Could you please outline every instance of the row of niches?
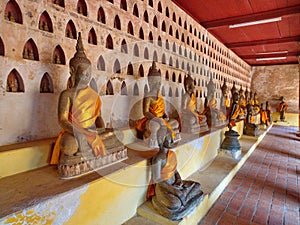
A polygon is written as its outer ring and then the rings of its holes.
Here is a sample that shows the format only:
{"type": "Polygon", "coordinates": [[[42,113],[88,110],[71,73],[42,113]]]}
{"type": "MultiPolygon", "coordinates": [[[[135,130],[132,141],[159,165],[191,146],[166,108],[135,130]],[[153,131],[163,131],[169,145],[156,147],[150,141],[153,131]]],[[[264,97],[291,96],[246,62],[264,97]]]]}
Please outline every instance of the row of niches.
{"type": "MultiPolygon", "coordinates": [[[[241,73],[247,73],[246,69],[245,64],[231,56],[227,52],[216,44],[209,40],[208,36],[203,35],[195,29],[193,34],[197,37],[198,32],[198,39],[203,43],[207,43],[204,46],[196,41],[192,40],[190,42],[190,37],[185,38],[185,34],[183,32],[180,36],[178,29],[173,33],[172,25],[170,25],[168,33],[171,36],[176,33],[176,38],[184,44],[186,44],[190,46],[196,50],[208,55],[218,61],[233,68],[241,73]],[[221,54],[218,55],[214,52],[218,52],[221,54]],[[210,47],[216,50],[212,51],[210,47]]],[[[5,19],[12,21],[17,21],[13,18],[22,18],[22,14],[20,9],[18,5],[14,0],[10,0],[6,6],[5,15],[5,19]]],[[[45,11],[40,15],[39,22],[39,29],[44,31],[53,32],[53,26],[52,21],[47,11],[45,11]]],[[[75,25],[73,21],[69,20],[66,26],[65,33],[65,37],[76,39],[77,37],[77,33],[75,25]]],[[[88,35],[88,39],[90,44],[97,45],[97,36],[94,28],[91,28],[88,35]]],[[[106,18],[104,9],[101,6],[98,11],[97,21],[106,24],[106,18]]],[[[112,26],[118,30],[122,30],[121,21],[120,17],[116,15],[112,26]]],[[[79,14],[82,10],[82,8],[87,8],[86,4],[83,0],[79,0],[77,4],[78,4],[77,9],[79,14]]],[[[127,26],[127,33],[134,35],[134,29],[133,25],[130,20],[127,26]]],[[[143,40],[145,39],[144,32],[141,26],[139,32],[139,38],[143,40]]],[[[161,28],[162,32],[167,32],[165,20],[161,22],[161,28]]],[[[153,21],[153,26],[158,29],[158,21],[155,15],[153,21]]],[[[144,16],[144,20],[149,21],[148,13],[145,10],[144,16]]],[[[149,32],[149,41],[153,40],[153,36],[152,32],[149,32]]],[[[192,25],[190,25],[190,32],[193,33],[192,25]]],[[[157,40],[160,42],[162,37],[158,36],[157,40]]],[[[136,4],[133,11],[138,11],[136,4]]],[[[184,27],[186,30],[187,28],[186,21],[184,27]]],[[[122,6],[126,3],[121,3],[122,6]]],[[[134,13],[137,17],[139,15],[134,13]]]]}
{"type": "MultiPolygon", "coordinates": [[[[128,57],[120,54],[129,54],[128,48],[131,48],[131,55],[135,57],[143,57],[143,61],[150,61],[161,62],[161,63],[175,68],[179,70],[188,71],[194,74],[198,74],[202,76],[206,76],[208,77],[210,73],[217,79],[221,81],[227,79],[229,83],[233,83],[233,78],[227,78],[224,74],[232,73],[236,77],[239,79],[236,83],[238,85],[242,85],[247,83],[247,78],[231,70],[227,67],[222,67],[213,62],[210,61],[206,58],[201,58],[194,54],[194,61],[190,60],[182,60],[182,62],[179,62],[180,56],[169,55],[168,60],[166,54],[163,52],[161,58],[158,58],[158,54],[156,50],[150,52],[148,47],[144,47],[144,43],[137,43],[132,46],[127,45],[125,40],[123,39],[121,47],[112,54],[119,56],[117,58],[121,58],[128,57]],[[139,46],[142,46],[143,50],[142,54],[139,46]],[[198,64],[198,62],[202,62],[202,66],[198,64]],[[150,54],[151,53],[152,57],[150,59],[150,54]]],[[[111,54],[102,54],[98,59],[96,64],[99,71],[106,71],[114,73],[121,73],[121,68],[120,61],[116,59],[115,60],[112,68],[108,68],[107,63],[108,59],[103,58],[111,54]]],[[[35,43],[31,37],[24,45],[22,55],[24,59],[34,60],[39,61],[39,56],[38,49],[35,43]]],[[[66,65],[66,58],[63,50],[61,46],[57,45],[53,52],[52,63],[66,65]]],[[[129,75],[133,75],[133,68],[131,62],[128,62],[126,74],[129,75]]],[[[5,46],[0,36],[0,55],[4,55],[5,46]]],[[[111,48],[113,44],[112,39],[110,35],[108,35],[107,42],[106,44],[107,48],[111,48]]],[[[138,73],[138,77],[144,77],[144,70],[141,64],[138,73]]],[[[185,48],[184,50],[184,54],[188,54],[185,48]]],[[[164,76],[168,79],[168,73],[164,76]]],[[[179,49],[181,50],[181,46],[179,49]]]]}
{"type": "MultiPolygon", "coordinates": [[[[9,74],[7,78],[7,82],[6,91],[9,92],[25,92],[25,88],[24,83],[22,77],[16,69],[13,69],[9,74]]],[[[169,97],[181,97],[184,93],[184,89],[182,85],[172,85],[172,82],[170,80],[166,80],[161,87],[161,95],[169,97]]],[[[52,79],[50,75],[46,72],[42,77],[40,83],[40,93],[54,93],[54,88],[52,79]]],[[[145,94],[149,92],[149,87],[147,83],[138,85],[137,81],[134,81],[133,87],[131,92],[133,96],[140,96],[141,94],[145,94]],[[143,92],[140,91],[142,85],[143,87],[143,92]]],[[[116,92],[113,84],[111,80],[108,80],[105,86],[104,94],[109,95],[114,95],[116,92]]],[[[121,86],[121,90],[119,91],[121,95],[128,95],[128,89],[126,81],[122,81],[121,86]]],[[[195,92],[196,98],[203,98],[207,95],[207,91],[196,90],[195,92]]],[[[91,79],[90,86],[97,92],[99,92],[99,88],[94,78],[91,79]]],[[[220,89],[215,93],[215,98],[221,98],[221,93],[220,89]]],[[[216,88],[220,87],[220,85],[216,84],[216,88]]],[[[173,76],[172,80],[175,81],[175,76],[173,76]]],[[[197,83],[195,80],[195,84],[197,83]]]]}

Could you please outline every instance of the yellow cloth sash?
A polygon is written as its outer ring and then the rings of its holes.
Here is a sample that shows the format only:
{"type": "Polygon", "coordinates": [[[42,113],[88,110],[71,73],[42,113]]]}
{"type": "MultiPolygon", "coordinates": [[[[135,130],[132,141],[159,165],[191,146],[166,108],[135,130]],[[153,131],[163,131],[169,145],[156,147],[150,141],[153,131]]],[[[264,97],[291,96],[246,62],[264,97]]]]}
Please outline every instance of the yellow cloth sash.
{"type": "MultiPolygon", "coordinates": [[[[80,90],[78,94],[75,98],[73,104],[69,113],[69,117],[68,119],[70,123],[86,137],[87,141],[91,146],[94,152],[95,156],[100,156],[106,155],[105,148],[102,140],[99,135],[93,132],[88,131],[87,128],[93,127],[101,109],[101,102],[100,98],[96,92],[92,88],[88,87],[87,88],[80,90]]],[[[56,141],[53,152],[50,164],[57,164],[59,160],[60,150],[60,141],[65,131],[63,129],[59,135],[56,141]]]]}
{"type": "MultiPolygon", "coordinates": [[[[152,103],[149,108],[149,112],[153,114],[156,117],[161,118],[164,116],[165,112],[165,105],[164,100],[161,94],[159,94],[157,100],[153,102],[152,103]]],[[[136,129],[142,132],[143,131],[145,130],[147,119],[148,121],[147,117],[143,117],[143,118],[139,120],[136,126],[136,129]]],[[[172,133],[172,137],[174,138],[176,137],[175,133],[172,128],[170,124],[165,120],[164,121],[163,119],[164,123],[172,133]]]]}
{"type": "MultiPolygon", "coordinates": [[[[167,160],[166,164],[161,170],[161,178],[165,181],[169,179],[174,175],[177,168],[177,162],[176,153],[170,150],[168,150],[167,155],[167,160]]],[[[155,184],[151,178],[151,180],[147,190],[146,198],[147,200],[151,199],[151,197],[155,195],[155,184]]]]}
{"type": "Polygon", "coordinates": [[[192,93],[188,106],[188,108],[194,115],[198,117],[198,121],[199,123],[202,122],[202,115],[198,114],[196,111],[197,103],[194,93],[192,93]]]}
{"type": "Polygon", "coordinates": [[[240,106],[238,104],[237,107],[234,113],[231,118],[230,125],[231,127],[236,126],[235,121],[234,121],[239,115],[240,110],[240,106]]]}
{"type": "Polygon", "coordinates": [[[281,102],[279,108],[279,112],[281,112],[282,111],[284,107],[286,107],[285,110],[289,109],[288,108],[288,104],[285,102],[281,102]]]}
{"type": "Polygon", "coordinates": [[[225,99],[225,104],[226,108],[229,108],[230,106],[230,100],[227,96],[225,99]]]}

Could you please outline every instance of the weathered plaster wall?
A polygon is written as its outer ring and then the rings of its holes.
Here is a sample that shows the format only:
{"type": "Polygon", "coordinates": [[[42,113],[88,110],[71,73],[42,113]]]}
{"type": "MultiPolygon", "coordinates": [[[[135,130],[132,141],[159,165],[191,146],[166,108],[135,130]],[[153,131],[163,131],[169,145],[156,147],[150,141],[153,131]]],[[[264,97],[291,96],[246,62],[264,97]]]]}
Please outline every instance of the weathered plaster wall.
{"type": "Polygon", "coordinates": [[[92,62],[93,74],[103,101],[102,114],[107,125],[120,127],[125,125],[129,117],[130,107],[135,104],[135,99],[143,97],[146,80],[139,73],[139,67],[143,67],[145,77],[147,76],[152,60],[156,58],[163,77],[167,79],[163,84],[167,97],[171,86],[172,95],[169,99],[176,107],[180,106],[180,102],[184,77],[189,69],[195,80],[198,105],[201,111],[207,91],[206,85],[212,75],[217,88],[216,96],[219,101],[221,94],[220,87],[227,78],[229,89],[235,80],[239,89],[241,84],[244,88],[250,86],[250,67],[211,35],[202,27],[180,9],[171,0],[153,1],[153,6],[149,6],[147,1],[127,1],[127,10],[120,9],[120,0],[115,0],[113,4],[106,0],[98,1],[94,0],[86,1],[87,7],[87,17],[77,13],[77,1],[69,0],[64,0],[64,7],[59,6],[48,0],[39,1],[23,0],[16,0],[22,15],[23,23],[19,24],[5,19],[5,9],[8,1],[0,1],[0,37],[4,46],[4,55],[0,55],[0,103],[0,145],[41,139],[56,136],[60,129],[57,120],[57,106],[59,93],[66,88],[66,84],[69,76],[68,64],[75,51],[76,40],[66,37],[66,25],[72,19],[77,32],[81,32],[86,55],[92,62]],[[9,93],[6,89],[8,75],[15,68],[22,78],[25,88],[25,93],[9,93]],[[24,59],[22,55],[24,45],[31,38],[38,49],[39,61],[24,59]],[[47,72],[53,81],[54,93],[39,93],[42,76],[47,72]],[[53,32],[47,32],[39,29],[39,18],[44,11],[48,13],[53,25],[53,32]],[[54,48],[58,45],[62,48],[66,61],[65,65],[54,64],[53,60],[54,48]],[[95,31],[97,44],[88,43],[88,35],[92,27],[95,31]],[[102,23],[97,20],[97,13],[101,6],[104,10],[106,23],[102,23]],[[113,84],[114,96],[105,96],[108,80],[113,84]],[[106,49],[106,40],[109,34],[113,38],[114,50],[106,49]],[[114,74],[113,66],[118,59],[122,70],[120,74],[114,74]],[[120,96],[120,89],[124,81],[129,92],[127,96],[120,96]],[[100,70],[97,66],[98,60],[102,56],[105,62],[105,71],[100,70]],[[117,15],[120,19],[121,30],[114,28],[114,20],[117,15]],[[127,67],[130,61],[133,66],[133,75],[127,75],[127,67]],[[133,87],[136,82],[139,89],[138,96],[133,96],[133,87]],[[133,24],[134,36],[128,33],[128,22],[133,24]],[[127,53],[121,52],[121,45],[124,40],[127,44],[127,53]],[[133,54],[134,44],[138,45],[139,57],[133,54]],[[138,17],[132,14],[135,4],[138,9],[138,17]],[[146,22],[144,16],[147,11],[149,22],[146,22]],[[155,16],[157,20],[157,28],[153,23],[155,16]],[[162,11],[158,11],[159,2],[162,6],[162,11]],[[144,36],[144,40],[139,34],[142,29],[144,36]],[[154,43],[149,43],[151,33],[154,43]],[[158,44],[156,40],[161,40],[162,44],[158,44]],[[144,53],[148,50],[148,56],[144,53]],[[175,92],[179,93],[177,98],[175,92]]]}
{"type": "Polygon", "coordinates": [[[284,96],[287,103],[288,103],[289,107],[287,113],[299,113],[299,65],[279,65],[277,66],[261,66],[253,68],[253,74],[251,82],[251,89],[257,92],[258,99],[262,103],[269,101],[273,112],[277,112],[280,101],[280,96],[284,96]]]}

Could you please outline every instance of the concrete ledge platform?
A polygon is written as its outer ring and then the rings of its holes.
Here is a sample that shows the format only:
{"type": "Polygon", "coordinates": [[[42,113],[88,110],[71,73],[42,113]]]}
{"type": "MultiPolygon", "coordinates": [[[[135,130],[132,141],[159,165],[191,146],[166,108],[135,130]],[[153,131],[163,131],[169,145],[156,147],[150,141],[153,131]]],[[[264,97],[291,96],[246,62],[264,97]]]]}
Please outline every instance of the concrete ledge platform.
{"type": "Polygon", "coordinates": [[[146,202],[137,209],[137,215],[123,224],[126,225],[132,225],[147,224],[151,225],[155,224],[168,225],[188,225],[197,224],[202,219],[230,182],[235,175],[258,145],[272,126],[269,126],[267,129],[259,131],[262,133],[257,137],[255,137],[244,135],[239,140],[242,148],[242,152],[239,158],[235,159],[233,157],[220,153],[207,168],[203,170],[200,169],[187,178],[187,179],[196,181],[200,183],[205,196],[202,201],[194,211],[179,221],[172,221],[165,218],[158,214],[153,208],[151,202],[146,202]]]}

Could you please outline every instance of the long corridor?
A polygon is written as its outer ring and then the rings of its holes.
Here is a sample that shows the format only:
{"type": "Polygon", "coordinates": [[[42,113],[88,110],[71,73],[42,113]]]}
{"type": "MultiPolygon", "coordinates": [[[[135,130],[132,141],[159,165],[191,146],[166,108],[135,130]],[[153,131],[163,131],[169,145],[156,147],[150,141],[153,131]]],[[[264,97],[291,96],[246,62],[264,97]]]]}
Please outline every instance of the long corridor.
{"type": "Polygon", "coordinates": [[[300,138],[296,136],[299,127],[293,127],[273,126],[243,166],[238,172],[213,206],[198,225],[233,224],[241,225],[246,224],[253,224],[296,225],[300,224],[300,165],[300,138]]]}

